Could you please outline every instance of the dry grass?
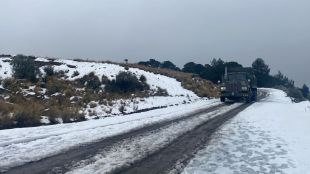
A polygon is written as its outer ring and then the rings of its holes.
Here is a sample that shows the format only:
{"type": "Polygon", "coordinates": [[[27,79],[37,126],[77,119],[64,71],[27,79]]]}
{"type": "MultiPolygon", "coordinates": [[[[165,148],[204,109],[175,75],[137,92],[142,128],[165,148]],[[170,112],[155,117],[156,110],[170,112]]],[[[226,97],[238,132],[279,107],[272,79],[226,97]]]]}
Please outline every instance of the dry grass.
{"type": "Polygon", "coordinates": [[[67,106],[61,107],[57,106],[53,106],[49,108],[49,109],[46,113],[46,114],[53,125],[54,124],[59,123],[57,119],[60,118],[61,118],[64,123],[68,123],[72,122],[83,121],[85,120],[85,116],[83,114],[79,113],[80,108],[75,106],[67,106]]]}
{"type": "Polygon", "coordinates": [[[13,109],[12,110],[12,105],[9,104],[4,102],[5,101],[0,101],[0,129],[4,129],[12,127],[14,124],[14,120],[10,117],[10,113],[13,109]]]}

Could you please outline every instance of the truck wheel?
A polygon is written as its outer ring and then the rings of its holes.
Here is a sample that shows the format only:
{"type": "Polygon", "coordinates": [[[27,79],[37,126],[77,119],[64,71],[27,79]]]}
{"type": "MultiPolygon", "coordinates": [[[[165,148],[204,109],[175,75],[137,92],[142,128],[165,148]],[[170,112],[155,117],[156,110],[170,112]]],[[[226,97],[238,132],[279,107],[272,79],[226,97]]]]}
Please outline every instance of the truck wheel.
{"type": "Polygon", "coordinates": [[[251,97],[247,97],[246,99],[246,103],[250,103],[251,101],[251,97]]]}
{"type": "Polygon", "coordinates": [[[255,93],[253,93],[252,97],[252,101],[257,101],[257,94],[255,93]]]}
{"type": "Polygon", "coordinates": [[[225,97],[220,97],[220,101],[223,102],[225,102],[225,97]]]}

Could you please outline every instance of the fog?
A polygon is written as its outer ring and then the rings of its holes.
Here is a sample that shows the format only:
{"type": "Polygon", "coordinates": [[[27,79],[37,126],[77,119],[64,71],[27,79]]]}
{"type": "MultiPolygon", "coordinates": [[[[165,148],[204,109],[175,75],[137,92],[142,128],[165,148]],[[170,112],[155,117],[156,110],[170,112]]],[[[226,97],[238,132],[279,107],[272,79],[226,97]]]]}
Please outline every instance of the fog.
{"type": "Polygon", "coordinates": [[[269,64],[274,73],[280,70],[295,81],[300,86],[304,83],[310,84],[310,19],[309,0],[192,0],[46,0],[0,0],[0,54],[21,54],[66,58],[78,58],[102,60],[123,61],[126,57],[131,63],[152,58],[159,60],[170,60],[182,67],[184,63],[191,61],[203,64],[209,63],[212,58],[221,58],[226,61],[235,60],[249,67],[255,58],[261,57],[269,64]]]}

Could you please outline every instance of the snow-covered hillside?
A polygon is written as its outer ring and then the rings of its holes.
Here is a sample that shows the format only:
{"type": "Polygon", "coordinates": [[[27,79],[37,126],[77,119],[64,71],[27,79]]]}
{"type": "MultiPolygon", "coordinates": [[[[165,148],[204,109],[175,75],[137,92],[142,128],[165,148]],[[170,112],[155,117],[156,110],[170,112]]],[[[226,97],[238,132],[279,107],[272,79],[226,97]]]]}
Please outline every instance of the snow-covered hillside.
{"type": "MultiPolygon", "coordinates": [[[[130,113],[148,109],[165,107],[187,103],[199,99],[197,95],[191,91],[183,88],[180,82],[175,79],[165,76],[148,72],[135,68],[129,68],[129,71],[138,77],[145,76],[146,78],[146,83],[150,86],[150,90],[157,91],[161,89],[167,90],[168,96],[155,96],[143,98],[133,97],[129,99],[122,99],[109,102],[109,105],[99,104],[99,101],[91,101],[85,108],[83,112],[86,114],[86,118],[94,118],[103,117],[111,115],[118,115],[124,113],[130,113]],[[120,107],[124,107],[123,111],[120,111],[120,107]]],[[[91,62],[86,62],[70,60],[58,59],[36,58],[35,62],[41,66],[40,71],[43,76],[45,75],[44,67],[48,66],[52,66],[55,72],[60,72],[64,73],[63,79],[72,81],[80,78],[92,72],[101,80],[103,75],[111,80],[115,78],[119,72],[126,71],[125,68],[119,65],[109,63],[91,62]]],[[[8,58],[0,58],[0,79],[12,78],[12,67],[10,64],[11,58],[7,57],[8,58]]],[[[30,86],[29,89],[23,89],[24,96],[28,96],[35,95],[34,90],[35,86],[30,86]]],[[[44,116],[41,122],[46,123],[50,123],[44,116]]],[[[42,89],[40,94],[44,95],[47,89],[42,89]]],[[[45,96],[47,100],[50,96],[45,96]]],[[[58,96],[62,94],[54,94],[58,96]]],[[[75,96],[78,98],[81,96],[75,96]]],[[[73,101],[74,97],[71,98],[73,101]]]]}
{"type": "MultiPolygon", "coordinates": [[[[114,79],[119,72],[125,71],[124,67],[114,64],[94,62],[84,62],[71,60],[57,59],[36,58],[36,62],[54,62],[54,64],[61,64],[59,65],[53,65],[53,67],[56,72],[63,71],[67,77],[66,80],[74,80],[82,77],[92,72],[94,72],[99,78],[101,81],[101,77],[104,75],[110,79],[114,79]],[[76,76],[72,76],[76,70],[80,74],[76,76]]],[[[185,89],[181,85],[181,83],[174,79],[169,77],[144,71],[136,68],[131,68],[127,70],[133,73],[139,77],[142,75],[146,76],[147,82],[151,88],[155,90],[159,87],[159,88],[166,89],[169,95],[174,96],[184,96],[197,97],[193,92],[185,89]]],[[[3,79],[12,77],[12,67],[9,62],[12,58],[0,58],[0,79],[3,79]]],[[[40,70],[42,74],[45,74],[44,70],[43,70],[45,66],[41,66],[40,70]]]]}
{"type": "MultiPolygon", "coordinates": [[[[100,79],[104,75],[110,79],[114,79],[119,72],[124,71],[124,67],[118,65],[105,63],[87,62],[79,62],[71,60],[61,60],[61,59],[54,61],[57,62],[62,63],[62,65],[53,67],[57,71],[63,70],[69,78],[68,79],[72,80],[83,77],[83,76],[88,74],[93,71],[100,79]],[[77,77],[72,77],[74,71],[78,71],[80,73],[77,77]]],[[[155,89],[155,90],[159,87],[163,89],[166,89],[170,96],[176,96],[187,95],[193,97],[197,96],[191,91],[184,89],[181,85],[181,83],[172,78],[165,76],[148,72],[138,69],[134,68],[130,68],[129,71],[135,74],[139,77],[143,74],[147,79],[147,83],[150,85],[151,89],[155,89]]],[[[41,58],[37,60],[45,60],[41,58]]]]}
{"type": "Polygon", "coordinates": [[[197,153],[196,157],[188,164],[183,173],[193,174],[192,173],[228,174],[243,173],[241,174],[257,173],[302,174],[309,173],[310,169],[310,137],[308,134],[310,131],[310,102],[292,103],[290,98],[282,91],[274,89],[261,89],[269,93],[268,97],[252,105],[233,119],[232,121],[222,127],[210,142],[206,148],[197,153]]]}

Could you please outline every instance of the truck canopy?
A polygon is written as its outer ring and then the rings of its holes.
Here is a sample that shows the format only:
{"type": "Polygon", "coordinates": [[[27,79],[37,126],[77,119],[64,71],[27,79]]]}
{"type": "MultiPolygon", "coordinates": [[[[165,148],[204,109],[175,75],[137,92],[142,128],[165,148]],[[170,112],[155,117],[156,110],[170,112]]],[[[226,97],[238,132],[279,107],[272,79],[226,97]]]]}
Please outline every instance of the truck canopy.
{"type": "Polygon", "coordinates": [[[227,73],[228,74],[224,75],[224,80],[250,80],[250,83],[252,87],[256,87],[257,85],[257,81],[255,76],[254,71],[251,67],[247,67],[243,68],[236,67],[234,68],[229,68],[227,69],[227,73]]]}

